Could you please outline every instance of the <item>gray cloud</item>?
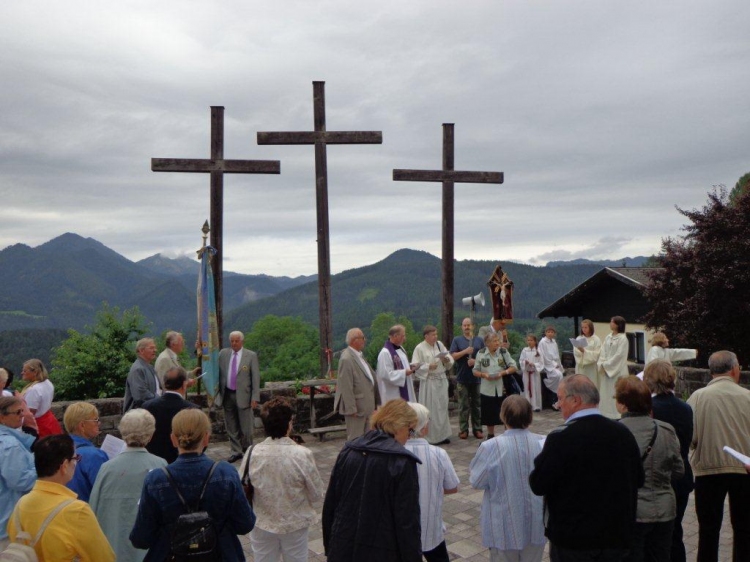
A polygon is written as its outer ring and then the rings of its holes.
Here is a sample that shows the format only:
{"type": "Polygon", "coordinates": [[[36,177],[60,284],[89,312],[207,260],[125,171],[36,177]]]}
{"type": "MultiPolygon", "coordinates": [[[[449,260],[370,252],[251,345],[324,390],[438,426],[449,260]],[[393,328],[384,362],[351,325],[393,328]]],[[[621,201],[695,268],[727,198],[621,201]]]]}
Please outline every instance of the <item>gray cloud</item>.
{"type": "Polygon", "coordinates": [[[404,246],[440,255],[441,185],[392,182],[392,168],[441,168],[442,122],[456,123],[456,169],[505,171],[506,182],[500,186],[456,184],[456,258],[523,261],[580,257],[609,258],[658,252],[661,238],[678,234],[685,220],[673,207],[700,207],[713,184],[733,185],[750,167],[750,98],[738,84],[750,83],[750,48],[745,27],[750,5],[739,0],[606,3],[587,1],[527,3],[416,1],[242,3],[234,0],[212,5],[191,1],[97,3],[75,0],[58,5],[34,0],[0,5],[0,65],[5,83],[0,95],[0,248],[20,241],[34,246],[69,230],[95,238],[134,260],[156,253],[191,254],[200,244],[200,227],[209,214],[208,177],[202,174],[156,174],[150,171],[151,157],[208,158],[210,105],[225,105],[225,158],[280,159],[281,176],[228,176],[225,180],[225,255],[228,269],[249,273],[308,274],[317,270],[313,147],[257,146],[255,132],[312,129],[312,80],[326,80],[327,130],[383,130],[384,145],[328,147],[332,270],[339,271],[373,262],[404,246]]]}

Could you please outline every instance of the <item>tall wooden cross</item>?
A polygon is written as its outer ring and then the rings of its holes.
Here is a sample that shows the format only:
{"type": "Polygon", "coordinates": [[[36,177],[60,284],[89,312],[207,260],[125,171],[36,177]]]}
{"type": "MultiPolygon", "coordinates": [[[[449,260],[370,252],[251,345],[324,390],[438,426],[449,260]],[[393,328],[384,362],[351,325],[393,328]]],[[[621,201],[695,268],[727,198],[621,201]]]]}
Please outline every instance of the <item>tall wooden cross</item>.
{"type": "Polygon", "coordinates": [[[210,212],[211,244],[216,250],[213,262],[213,267],[219,341],[222,342],[223,264],[223,174],[280,174],[280,162],[276,160],[234,160],[224,159],[224,106],[211,106],[211,142],[209,159],[151,158],[151,170],[157,172],[210,173],[210,212]]]}
{"type": "Polygon", "coordinates": [[[382,144],[382,131],[326,131],[324,81],[313,81],[314,119],[314,130],[302,132],[257,132],[257,139],[259,145],[292,145],[315,144],[315,150],[318,267],[319,303],[320,371],[321,377],[326,377],[331,358],[333,344],[331,304],[330,257],[328,204],[327,144],[382,144]]]}
{"type": "Polygon", "coordinates": [[[498,172],[454,171],[454,124],[443,124],[443,170],[419,170],[393,169],[393,181],[443,182],[442,221],[442,296],[441,319],[443,334],[443,343],[449,347],[453,338],[454,302],[454,183],[493,183],[498,184],[504,182],[504,173],[498,172]]]}

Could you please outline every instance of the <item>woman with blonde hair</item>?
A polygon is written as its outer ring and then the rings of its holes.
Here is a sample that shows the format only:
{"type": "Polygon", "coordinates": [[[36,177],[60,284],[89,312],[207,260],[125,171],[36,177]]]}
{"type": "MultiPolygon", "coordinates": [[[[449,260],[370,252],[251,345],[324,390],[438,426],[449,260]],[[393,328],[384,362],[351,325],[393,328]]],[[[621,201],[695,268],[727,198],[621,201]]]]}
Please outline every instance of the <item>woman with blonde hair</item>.
{"type": "Polygon", "coordinates": [[[695,349],[691,349],[669,348],[669,340],[664,332],[657,332],[652,336],[651,343],[651,347],[645,361],[645,366],[651,362],[658,359],[664,360],[670,363],[677,361],[683,361],[696,359],[699,351],[695,349]]]}
{"type": "Polygon", "coordinates": [[[81,458],[77,464],[73,478],[67,484],[68,488],[77,493],[79,499],[88,502],[95,481],[102,465],[109,460],[108,454],[94,446],[92,442],[100,433],[100,422],[97,408],[88,402],[76,402],[67,407],[63,419],[66,431],[73,439],[77,453],[81,458]]]}
{"type": "Polygon", "coordinates": [[[35,419],[38,429],[39,438],[49,435],[63,434],[59,423],[50,409],[54,396],[54,386],[49,379],[47,371],[43,363],[38,359],[29,359],[23,365],[21,373],[22,379],[30,383],[22,390],[22,396],[35,419]]]}
{"type": "Polygon", "coordinates": [[[597,382],[597,362],[599,358],[601,350],[601,340],[594,332],[594,323],[589,319],[584,319],[581,323],[581,336],[575,340],[577,344],[579,340],[585,340],[587,346],[574,346],[573,350],[575,361],[575,372],[587,376],[596,386],[597,382]]]}
{"type": "Polygon", "coordinates": [[[155,431],[155,417],[144,409],[132,409],[122,416],[119,426],[120,433],[127,446],[125,450],[110,461],[103,464],[96,478],[89,502],[104,532],[119,560],[137,562],[143,561],[146,553],[133,547],[129,539],[129,533],[136,519],[138,502],[146,475],[152,470],[162,468],[168,464],[165,460],[148,452],[145,447],[151,439],[155,431]]]}
{"type": "Polygon", "coordinates": [[[417,425],[417,414],[402,398],[389,401],[373,414],[371,431],[345,444],[337,459],[332,471],[323,507],[322,521],[324,545],[328,562],[379,562],[383,560],[398,560],[402,562],[421,562],[419,487],[416,465],[420,460],[403,446],[417,425]]]}
{"type": "Polygon", "coordinates": [[[211,553],[212,559],[233,562],[245,561],[245,557],[237,535],[249,533],[254,526],[255,516],[245,496],[237,470],[225,461],[213,461],[203,453],[210,441],[211,424],[208,417],[201,409],[186,409],[179,412],[172,421],[172,442],[178,449],[179,456],[175,462],[160,470],[153,470],[146,476],[140,498],[137,517],[129,538],[135,547],[149,550],[144,560],[161,562],[171,555],[170,535],[179,517],[188,512],[188,508],[208,512],[219,535],[216,550],[211,553]]]}

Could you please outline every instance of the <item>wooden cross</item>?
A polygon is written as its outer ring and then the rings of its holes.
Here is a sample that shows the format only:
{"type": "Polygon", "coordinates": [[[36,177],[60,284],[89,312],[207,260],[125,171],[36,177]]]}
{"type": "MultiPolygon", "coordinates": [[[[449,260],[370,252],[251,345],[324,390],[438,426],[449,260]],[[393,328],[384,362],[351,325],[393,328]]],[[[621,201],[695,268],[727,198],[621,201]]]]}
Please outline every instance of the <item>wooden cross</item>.
{"type": "Polygon", "coordinates": [[[454,171],[454,124],[445,123],[443,127],[443,170],[417,170],[393,169],[393,181],[443,182],[442,243],[442,297],[441,320],[443,332],[443,342],[448,348],[453,340],[454,302],[454,183],[503,183],[504,177],[503,172],[488,172],[454,171]]]}
{"type": "Polygon", "coordinates": [[[314,131],[300,132],[257,132],[257,140],[259,145],[292,145],[315,144],[315,150],[318,267],[319,305],[320,371],[321,377],[326,377],[330,363],[333,344],[331,306],[330,255],[328,206],[327,144],[382,144],[382,131],[326,131],[325,108],[325,81],[313,81],[314,119],[314,131]]]}
{"type": "Polygon", "coordinates": [[[151,158],[151,170],[157,172],[210,173],[210,210],[211,244],[216,250],[213,262],[213,267],[216,302],[217,321],[219,333],[219,341],[222,341],[222,315],[223,247],[223,174],[280,174],[280,162],[276,160],[232,160],[224,159],[224,106],[211,106],[211,136],[210,159],[151,158]]]}

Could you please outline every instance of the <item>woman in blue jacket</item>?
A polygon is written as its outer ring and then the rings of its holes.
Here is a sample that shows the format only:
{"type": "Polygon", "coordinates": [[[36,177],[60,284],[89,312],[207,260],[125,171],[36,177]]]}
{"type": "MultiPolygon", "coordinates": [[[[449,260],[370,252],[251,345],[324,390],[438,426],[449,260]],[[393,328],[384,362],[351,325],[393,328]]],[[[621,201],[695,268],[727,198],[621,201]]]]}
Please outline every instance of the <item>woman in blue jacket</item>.
{"type": "MultiPolygon", "coordinates": [[[[237,470],[226,462],[220,460],[211,476],[199,508],[209,514],[218,533],[219,555],[215,560],[244,562],[245,557],[237,535],[249,533],[255,524],[255,516],[244,494],[237,470]]],[[[136,521],[129,538],[136,548],[149,549],[144,562],[167,560],[170,552],[170,535],[176,521],[186,510],[163,470],[153,470],[145,478],[136,521]]],[[[200,496],[203,484],[214,462],[203,453],[210,440],[210,420],[200,409],[187,409],[179,412],[172,421],[172,441],[178,449],[179,457],[167,469],[188,505],[195,506],[200,496]]]]}

